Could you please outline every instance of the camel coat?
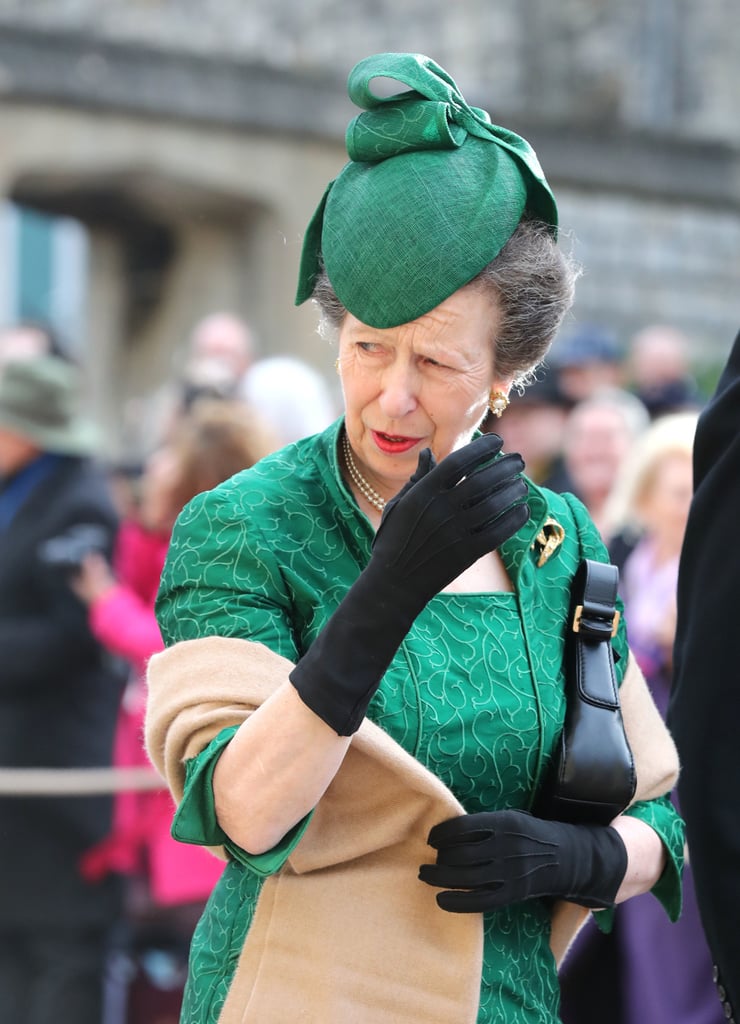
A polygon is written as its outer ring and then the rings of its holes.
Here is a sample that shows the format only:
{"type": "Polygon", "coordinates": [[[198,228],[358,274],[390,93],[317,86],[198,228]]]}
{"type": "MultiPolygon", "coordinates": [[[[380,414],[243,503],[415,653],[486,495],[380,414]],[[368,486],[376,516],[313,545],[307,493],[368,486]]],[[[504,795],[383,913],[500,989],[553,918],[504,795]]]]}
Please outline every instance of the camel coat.
{"type": "MultiPolygon", "coordinates": [[[[391,1019],[396,1024],[460,1024],[475,1021],[479,998],[483,943],[482,915],[457,915],[440,911],[428,886],[417,880],[418,866],[432,858],[425,840],[432,825],[466,811],[441,781],[367,719],[353,739],[340,770],[316,808],[303,836],[280,871],[266,879],[218,1024],[267,1024],[288,1021],[322,1022],[340,1019],[365,1024],[391,1019]],[[331,1014],[322,1006],[327,992],[332,992],[331,1014]]],[[[287,678],[293,664],[260,644],[236,638],[210,637],[179,642],[151,659],[148,670],[149,700],[145,735],[149,754],[178,802],[183,796],[186,762],[198,755],[222,729],[240,725],[287,678]]],[[[637,801],[662,796],[672,788],[679,772],[676,751],[634,660],[631,656],[620,691],[624,721],[637,766],[637,801]]],[[[559,964],[589,911],[561,901],[553,909],[551,948],[559,964]]]]}

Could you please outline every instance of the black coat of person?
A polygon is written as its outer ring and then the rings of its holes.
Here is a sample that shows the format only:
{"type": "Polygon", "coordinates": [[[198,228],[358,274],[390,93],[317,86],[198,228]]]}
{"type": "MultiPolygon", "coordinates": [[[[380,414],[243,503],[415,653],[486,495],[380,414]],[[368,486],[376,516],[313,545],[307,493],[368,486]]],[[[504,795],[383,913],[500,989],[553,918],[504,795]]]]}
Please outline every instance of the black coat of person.
{"type": "MultiPolygon", "coordinates": [[[[0,428],[4,476],[0,485],[0,769],[81,768],[111,766],[114,730],[125,676],[121,663],[113,660],[90,633],[85,608],[68,587],[68,572],[83,547],[91,544],[110,556],[118,523],[104,471],[84,451],[87,444],[83,423],[68,407],[67,371],[49,356],[6,365],[0,376],[0,428]],[[36,448],[14,466],[12,454],[24,442],[36,448]]],[[[103,991],[98,952],[120,912],[120,879],[112,876],[98,883],[86,882],[78,867],[82,854],[111,829],[112,795],[65,796],[8,794],[0,796],[0,937],[3,1001],[13,1020],[40,1019],[40,1011],[21,1010],[30,1002],[23,985],[56,1016],[42,1019],[91,1021],[103,991]],[[42,938],[45,961],[53,960],[48,977],[39,969],[28,979],[30,953],[20,957],[13,950],[35,950],[42,938]],[[83,941],[88,959],[83,966],[76,942],[83,941]]]]}
{"type": "Polygon", "coordinates": [[[738,334],[715,392],[699,418],[694,447],[694,493],[680,561],[674,685],[668,718],[682,761],[679,793],[701,917],[715,964],[715,978],[726,1018],[740,1020],[740,736],[740,685],[738,633],[740,550],[740,338],[738,334]]]}

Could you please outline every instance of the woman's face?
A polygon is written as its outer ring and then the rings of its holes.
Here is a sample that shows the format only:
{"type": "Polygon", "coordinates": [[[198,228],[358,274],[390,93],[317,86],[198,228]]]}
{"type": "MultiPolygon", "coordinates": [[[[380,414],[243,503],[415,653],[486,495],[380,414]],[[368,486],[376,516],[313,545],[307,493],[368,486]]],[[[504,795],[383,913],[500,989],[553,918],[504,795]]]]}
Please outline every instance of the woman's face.
{"type": "Polygon", "coordinates": [[[610,492],[623,461],[628,457],[633,442],[628,431],[623,413],[615,405],[587,405],[577,406],[570,416],[565,435],[565,454],[567,467],[579,495],[593,513],[596,507],[610,492]]]}
{"type": "Polygon", "coordinates": [[[9,429],[0,426],[0,477],[7,475],[9,476],[21,469],[41,453],[40,448],[31,441],[9,429]]]}
{"type": "Polygon", "coordinates": [[[490,295],[465,286],[428,313],[409,323],[386,329],[370,328],[348,313],[339,333],[339,368],[344,396],[347,432],[361,473],[385,498],[393,497],[413,473],[421,450],[430,447],[437,461],[468,442],[486,413],[490,391],[496,387],[508,393],[511,381],[496,379],[493,344],[501,319],[500,309],[490,295]]]}
{"type": "Polygon", "coordinates": [[[693,473],[691,453],[671,452],[661,460],[639,504],[639,514],[647,530],[666,554],[679,555],[693,492],[693,473]]]}

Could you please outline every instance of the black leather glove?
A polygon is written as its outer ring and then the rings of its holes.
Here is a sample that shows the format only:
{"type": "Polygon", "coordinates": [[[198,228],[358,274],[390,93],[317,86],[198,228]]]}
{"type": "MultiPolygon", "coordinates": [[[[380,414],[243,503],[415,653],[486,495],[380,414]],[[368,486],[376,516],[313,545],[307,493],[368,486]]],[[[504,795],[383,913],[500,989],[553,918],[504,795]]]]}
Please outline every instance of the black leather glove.
{"type": "Polygon", "coordinates": [[[609,826],[573,825],[539,819],[524,811],[506,810],[465,815],[442,822],[430,831],[428,843],[437,850],[437,864],[420,866],[419,878],[428,884],[450,890],[437,894],[437,903],[444,910],[461,913],[487,911],[538,897],[559,897],[593,909],[602,909],[612,905],[626,872],[628,860],[626,849],[619,833],[609,826]]]}
{"type": "Polygon", "coordinates": [[[524,466],[520,455],[510,454],[495,458],[503,445],[500,436],[486,433],[436,464],[428,448],[421,453],[416,472],[395,498],[387,505],[374,541],[370,561],[306,654],[289,675],[304,702],[340,735],[350,735],[359,727],[371,699],[403,638],[426,603],[474,562],[513,535],[529,518],[526,483],[521,476],[524,466]]]}

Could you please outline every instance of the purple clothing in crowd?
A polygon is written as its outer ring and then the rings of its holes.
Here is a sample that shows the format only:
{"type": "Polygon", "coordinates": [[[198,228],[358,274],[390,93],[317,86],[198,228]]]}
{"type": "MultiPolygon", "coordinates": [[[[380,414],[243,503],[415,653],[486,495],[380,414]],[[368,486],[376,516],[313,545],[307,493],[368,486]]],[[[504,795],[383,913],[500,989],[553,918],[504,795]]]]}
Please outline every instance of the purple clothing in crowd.
{"type": "MultiPolygon", "coordinates": [[[[684,873],[684,899],[682,916],[676,924],[670,923],[657,901],[648,894],[631,899],[619,907],[617,935],[620,946],[624,1024],[721,1024],[726,1020],[713,983],[711,958],[699,917],[690,865],[690,850],[684,873]]],[[[678,558],[657,565],[650,542],[643,539],[625,561],[620,590],[624,599],[630,646],[642,668],[660,713],[665,717],[669,699],[671,679],[670,649],[659,639],[665,622],[673,619],[675,612],[678,558]]]]}

